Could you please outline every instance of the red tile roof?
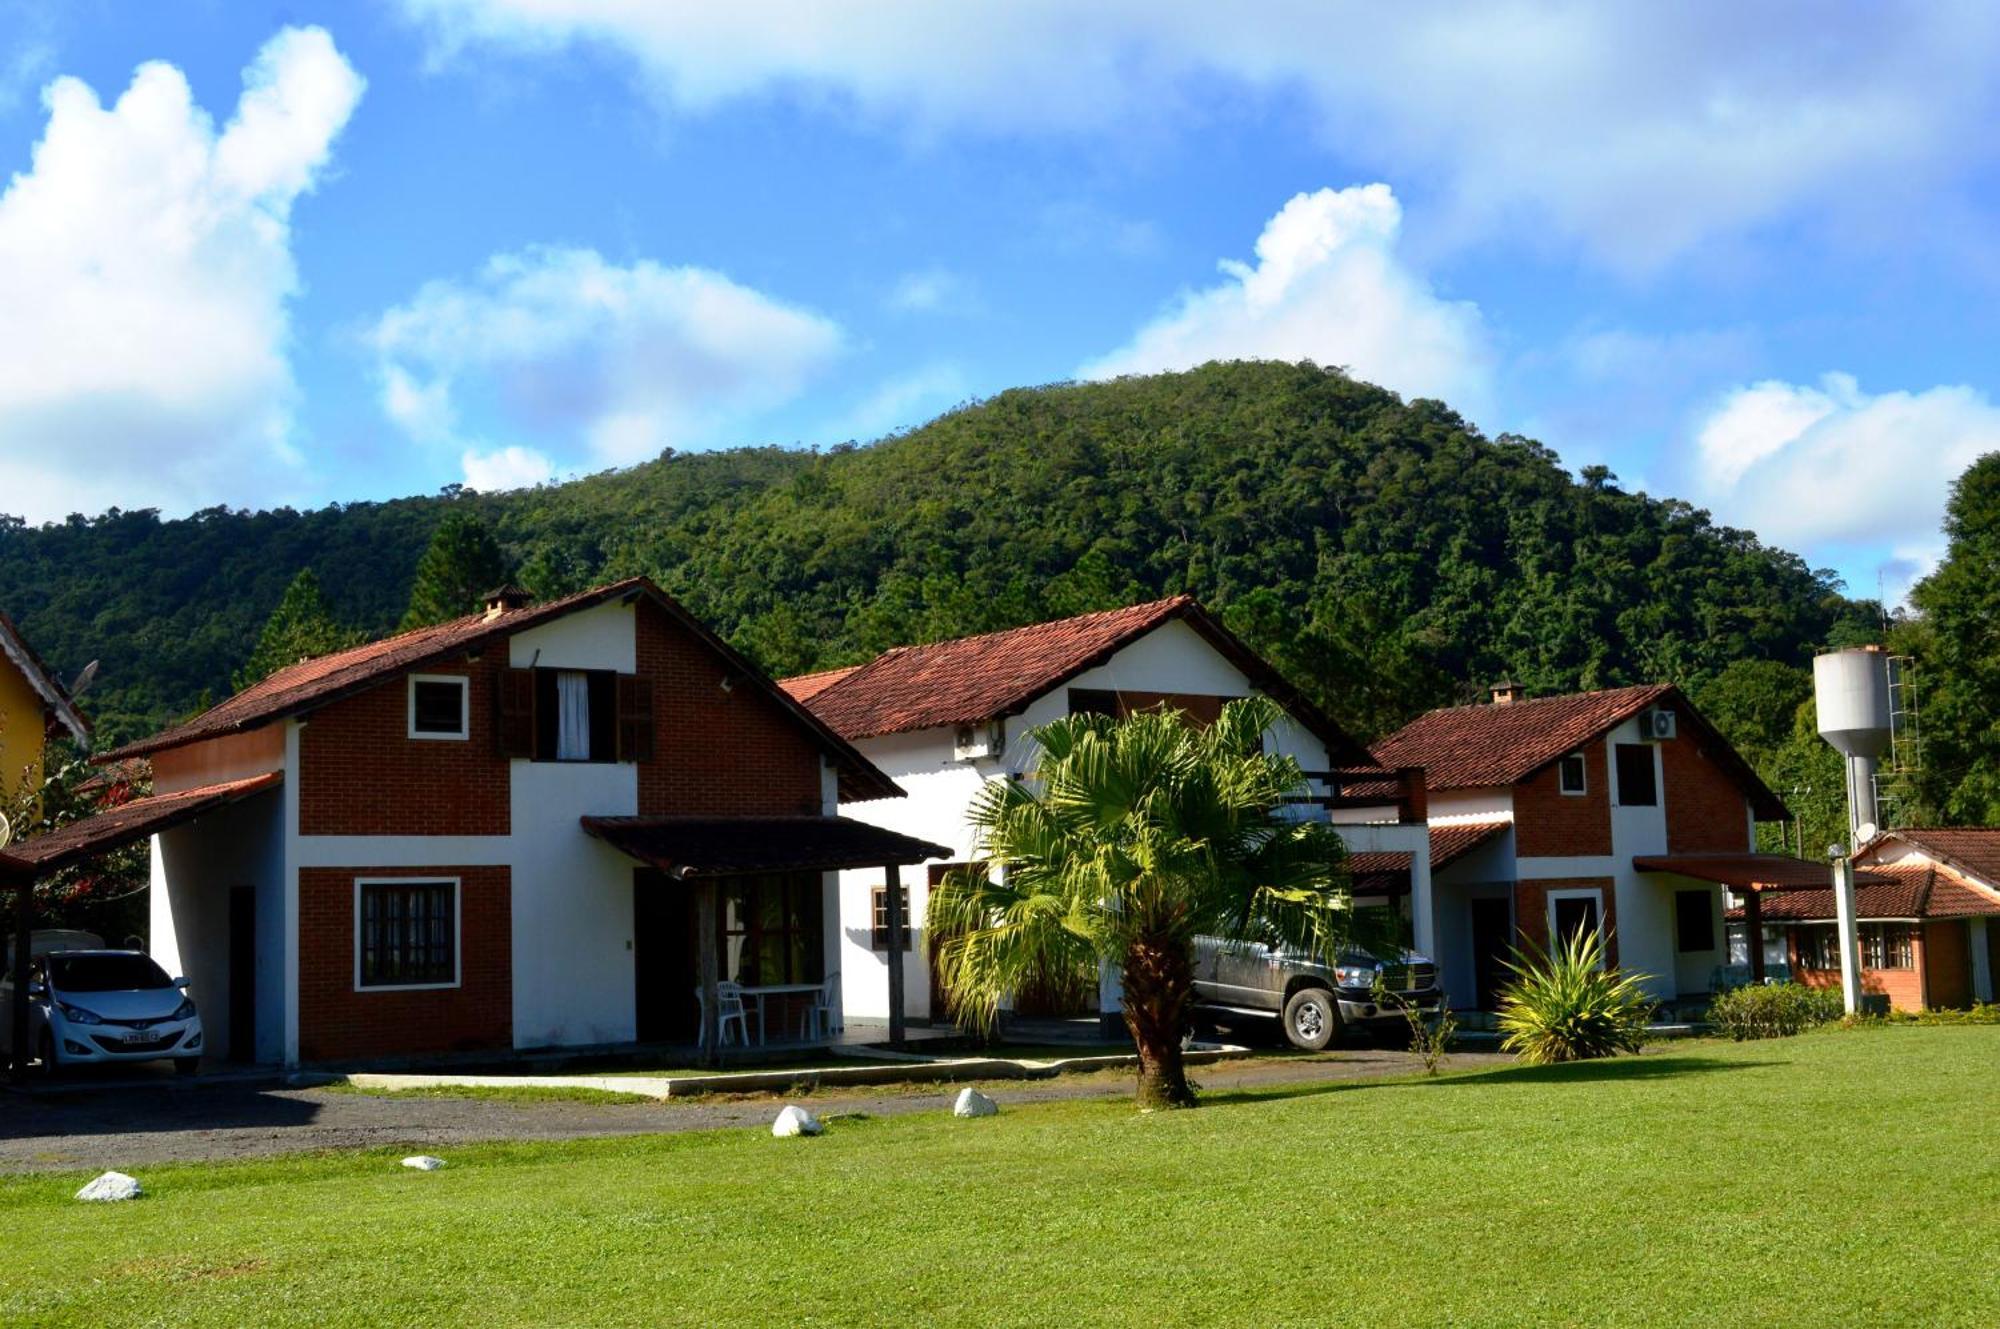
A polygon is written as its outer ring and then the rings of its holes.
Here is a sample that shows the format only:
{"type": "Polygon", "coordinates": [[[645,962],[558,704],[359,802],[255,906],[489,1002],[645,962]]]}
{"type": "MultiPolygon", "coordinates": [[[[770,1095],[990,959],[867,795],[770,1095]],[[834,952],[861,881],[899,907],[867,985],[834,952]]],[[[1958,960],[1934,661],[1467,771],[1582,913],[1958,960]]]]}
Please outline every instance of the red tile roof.
{"type": "Polygon", "coordinates": [[[779,680],[779,684],[788,694],[801,703],[806,703],[821,692],[852,674],[859,666],[844,666],[786,678],[779,680]]]}
{"type": "MultiPolygon", "coordinates": [[[[1726,885],[1739,890],[1757,888],[1776,891],[1830,887],[1831,867],[1826,861],[1804,859],[1782,854],[1747,852],[1697,852],[1676,854],[1640,855],[1633,858],[1633,866],[1639,872],[1663,872],[1726,885]]],[[[1871,867],[1857,872],[1857,884],[1877,881],[1879,869],[1871,867]]]]}
{"type": "MultiPolygon", "coordinates": [[[[1951,879],[1931,865],[1894,865],[1869,867],[1867,881],[1856,884],[1856,915],[1862,919],[1925,919],[2000,915],[2000,896],[1989,896],[1951,879]]],[[[1832,921],[1837,915],[1831,888],[1823,890],[1792,890],[1769,892],[1763,894],[1761,914],[1764,921],[1832,921]]],[[[1744,914],[1741,908],[1730,910],[1729,919],[1740,920],[1744,914]]]]}
{"type": "Polygon", "coordinates": [[[1968,827],[1964,828],[1897,828],[1884,833],[1883,839],[1903,842],[1929,857],[1949,865],[1986,885],[2000,889],[2000,828],[1968,827]]]}
{"type": "Polygon", "coordinates": [[[0,852],[0,877],[46,875],[86,857],[111,851],[193,819],[212,809],[256,795],[283,782],[281,773],[272,772],[243,779],[131,800],[114,808],[17,843],[0,852]]]}
{"type": "Polygon", "coordinates": [[[1511,827],[1511,821],[1486,821],[1432,826],[1429,833],[1430,865],[1433,872],[1465,856],[1511,827]]]}
{"type": "Polygon", "coordinates": [[[1634,715],[1655,705],[1669,705],[1702,742],[1706,753],[1733,776],[1755,806],[1758,820],[1783,820],[1788,814],[1783,804],[1675,686],[1651,684],[1564,695],[1504,704],[1483,704],[1433,710],[1373,745],[1374,758],[1387,767],[1422,766],[1430,790],[1510,786],[1524,781],[1554,761],[1634,715]]]}
{"type": "Polygon", "coordinates": [[[818,682],[824,675],[804,675],[784,683],[840,734],[852,740],[933,728],[975,724],[1022,711],[1028,704],[1168,622],[1183,621],[1234,663],[1257,688],[1276,700],[1327,745],[1334,764],[1373,765],[1366,752],[1191,597],[1183,595],[1124,608],[948,641],[895,648],[831,681],[818,682]]]}
{"type": "Polygon", "coordinates": [[[88,745],[91,726],[87,718],[77,709],[66,688],[21,635],[17,627],[4,613],[0,611],[0,658],[11,662],[79,744],[88,745]]]}
{"type": "Polygon", "coordinates": [[[841,768],[841,798],[848,800],[901,796],[901,790],[832,728],[643,576],[614,583],[541,604],[491,615],[480,613],[301,662],[278,671],[192,719],[107,754],[102,760],[121,760],[228,734],[247,731],[369,688],[394,675],[469,652],[526,629],[622,597],[650,599],[733,668],[759,686],[818,737],[841,768]]]}

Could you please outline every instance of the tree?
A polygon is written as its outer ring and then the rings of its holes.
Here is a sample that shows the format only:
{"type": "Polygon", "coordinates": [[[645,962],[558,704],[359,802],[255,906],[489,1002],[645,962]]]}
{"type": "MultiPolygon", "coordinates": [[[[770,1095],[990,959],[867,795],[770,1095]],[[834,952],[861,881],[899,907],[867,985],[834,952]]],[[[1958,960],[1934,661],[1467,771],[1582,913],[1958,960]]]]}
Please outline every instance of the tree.
{"type": "Polygon", "coordinates": [[[359,643],[363,634],[342,625],[333,614],[314,572],[306,567],[295,576],[265,624],[250,658],[231,676],[234,688],[240,691],[283,668],[301,660],[345,649],[359,643]]]}
{"type": "Polygon", "coordinates": [[[509,563],[490,529],[475,516],[461,510],[451,510],[443,517],[417,567],[409,605],[400,625],[405,630],[450,621],[473,612],[481,595],[504,584],[510,576],[509,563]]]}
{"type": "Polygon", "coordinates": [[[1340,838],[1328,823],[1288,820],[1287,799],[1306,786],[1295,760],[1262,752],[1262,737],[1280,718],[1274,702],[1257,696],[1227,704],[1215,724],[1198,730],[1176,713],[1151,710],[1125,719],[1080,715],[1053,721],[1030,735],[1039,755],[1028,780],[989,783],[971,806],[980,860],[949,875],[931,897],[928,926],[943,942],[938,963],[954,1016],[990,1030],[1002,1000],[1031,976],[1108,963],[1122,973],[1123,1014],[1139,1055],[1137,1098],[1146,1106],[1191,1106],[1195,1100],[1183,1068],[1182,1043],[1193,993],[1193,950],[1196,936],[1220,936],[1291,946],[1329,960],[1377,926],[1353,911],[1340,838]]]}
{"type": "Polygon", "coordinates": [[[1994,699],[2000,696],[2000,452],[1981,457],[1956,480],[1946,512],[1947,554],[1935,571],[1913,588],[1910,599],[1923,616],[1930,657],[1919,662],[1924,740],[1923,793],[1950,820],[1970,824],[1990,824],[2000,816],[2000,725],[1996,725],[1994,699]]]}

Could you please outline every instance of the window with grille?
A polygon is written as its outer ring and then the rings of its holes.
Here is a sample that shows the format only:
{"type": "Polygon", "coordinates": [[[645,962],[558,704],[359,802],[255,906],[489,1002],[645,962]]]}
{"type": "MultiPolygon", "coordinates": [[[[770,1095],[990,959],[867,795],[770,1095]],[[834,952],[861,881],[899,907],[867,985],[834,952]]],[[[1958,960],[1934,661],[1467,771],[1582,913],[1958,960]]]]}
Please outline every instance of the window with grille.
{"type": "Polygon", "coordinates": [[[364,881],[357,882],[357,987],[380,988],[454,986],[458,981],[457,908],[458,884],[455,880],[415,881],[364,881]]]}
{"type": "MultiPolygon", "coordinates": [[[[872,889],[872,949],[887,952],[890,948],[887,886],[879,886],[872,889]]],[[[899,889],[903,918],[903,950],[908,951],[913,949],[913,927],[910,915],[909,890],[906,885],[899,889]]]]}
{"type": "Polygon", "coordinates": [[[1862,924],[1860,931],[1860,945],[1863,967],[1873,969],[1908,969],[1914,966],[1912,928],[1902,924],[1862,924]]]}

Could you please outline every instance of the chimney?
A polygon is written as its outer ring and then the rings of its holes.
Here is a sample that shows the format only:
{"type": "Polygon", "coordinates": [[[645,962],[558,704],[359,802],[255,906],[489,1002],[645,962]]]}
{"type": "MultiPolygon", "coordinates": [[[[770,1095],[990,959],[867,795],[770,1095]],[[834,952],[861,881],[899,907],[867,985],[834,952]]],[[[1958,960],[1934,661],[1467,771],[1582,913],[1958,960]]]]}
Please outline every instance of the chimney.
{"type": "Polygon", "coordinates": [[[1522,686],[1511,680],[1503,680],[1492,685],[1490,689],[1490,699],[1492,705],[1508,705],[1523,699],[1523,691],[1522,686]]]}
{"type": "Polygon", "coordinates": [[[516,584],[508,584],[484,594],[482,598],[486,620],[491,621],[504,613],[525,608],[533,602],[532,594],[516,584]]]}

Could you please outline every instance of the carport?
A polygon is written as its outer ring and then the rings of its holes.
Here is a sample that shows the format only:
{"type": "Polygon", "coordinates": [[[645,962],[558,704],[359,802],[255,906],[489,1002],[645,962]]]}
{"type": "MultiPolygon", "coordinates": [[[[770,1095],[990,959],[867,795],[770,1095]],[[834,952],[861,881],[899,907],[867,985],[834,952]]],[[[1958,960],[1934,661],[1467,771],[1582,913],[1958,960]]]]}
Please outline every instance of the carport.
{"type": "MultiPolygon", "coordinates": [[[[1767,891],[1832,890],[1833,869],[1829,864],[1780,854],[1711,852],[1637,856],[1632,860],[1635,871],[1666,873],[1722,885],[1742,896],[1752,982],[1761,983],[1766,979],[1763,951],[1762,895],[1767,891]]],[[[1878,884],[1892,879],[1878,873],[1856,870],[1856,884],[1878,884]]]]}
{"type": "Polygon", "coordinates": [[[194,821],[207,812],[256,795],[282,782],[282,773],[273,772],[253,777],[144,797],[0,849],[0,890],[14,894],[14,953],[24,974],[14,985],[8,1017],[12,1034],[12,1071],[19,1077],[29,1065],[28,1033],[30,1009],[24,965],[32,956],[34,884],[76,863],[131,845],[162,831],[194,821]]]}

